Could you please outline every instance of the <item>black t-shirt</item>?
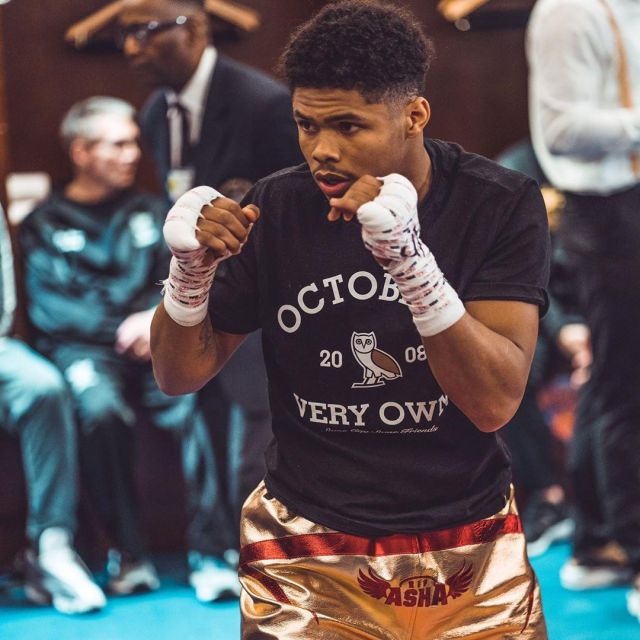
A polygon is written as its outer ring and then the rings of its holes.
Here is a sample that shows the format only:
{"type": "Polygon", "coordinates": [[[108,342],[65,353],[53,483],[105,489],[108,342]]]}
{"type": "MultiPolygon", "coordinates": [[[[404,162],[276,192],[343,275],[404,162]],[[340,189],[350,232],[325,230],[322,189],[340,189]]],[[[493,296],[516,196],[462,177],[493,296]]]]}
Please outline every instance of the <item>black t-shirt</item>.
{"type": "MultiPolygon", "coordinates": [[[[435,381],[410,314],[393,283],[363,245],[359,223],[328,222],[328,204],[305,165],[274,174],[257,183],[246,199],[260,207],[261,217],[241,254],[223,263],[214,282],[209,306],[214,328],[237,335],[262,328],[275,437],[267,453],[267,489],[293,511],[320,524],[352,534],[369,536],[426,531],[470,522],[492,514],[503,506],[510,479],[509,455],[497,435],[481,432],[455,407],[435,381]]],[[[544,206],[536,182],[450,143],[430,140],[425,143],[434,168],[432,186],[419,211],[423,240],[434,254],[442,271],[464,301],[488,299],[518,300],[546,307],[545,288],[548,276],[548,233],[544,206]]]]}

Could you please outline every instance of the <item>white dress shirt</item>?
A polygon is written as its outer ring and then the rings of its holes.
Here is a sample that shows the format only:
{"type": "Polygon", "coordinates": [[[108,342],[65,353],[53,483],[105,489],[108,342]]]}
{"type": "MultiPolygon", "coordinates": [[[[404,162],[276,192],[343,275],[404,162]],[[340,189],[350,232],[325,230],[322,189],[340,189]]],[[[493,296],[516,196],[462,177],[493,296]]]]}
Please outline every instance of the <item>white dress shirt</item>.
{"type": "Polygon", "coordinates": [[[530,125],[533,144],[542,168],[553,185],[564,191],[605,195],[634,186],[640,179],[633,172],[630,158],[634,151],[640,151],[640,0],[607,0],[621,31],[626,53],[633,104],[633,108],[624,108],[621,103],[618,48],[608,14],[599,0],[537,0],[527,31],[527,52],[530,69],[529,98],[530,125]]]}
{"type": "Polygon", "coordinates": [[[209,46],[204,51],[195,72],[180,93],[176,94],[173,90],[166,90],[166,97],[169,107],[167,114],[169,129],[171,161],[171,167],[179,167],[182,149],[182,125],[179,113],[176,109],[171,109],[171,105],[178,103],[187,111],[189,118],[190,141],[192,145],[196,144],[199,138],[202,125],[203,116],[213,72],[217,59],[217,51],[214,46],[209,46]]]}

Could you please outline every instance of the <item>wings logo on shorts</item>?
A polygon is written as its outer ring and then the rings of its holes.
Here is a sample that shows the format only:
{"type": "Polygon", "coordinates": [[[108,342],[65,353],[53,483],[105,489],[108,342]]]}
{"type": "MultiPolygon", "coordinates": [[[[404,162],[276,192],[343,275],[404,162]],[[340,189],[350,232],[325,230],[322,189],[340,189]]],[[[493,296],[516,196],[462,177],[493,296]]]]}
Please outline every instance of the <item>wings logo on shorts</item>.
{"type": "Polygon", "coordinates": [[[363,592],[376,600],[384,599],[384,605],[411,607],[425,607],[441,605],[447,605],[450,599],[456,599],[469,590],[473,577],[473,565],[463,562],[461,568],[443,583],[437,581],[433,576],[415,576],[404,579],[396,587],[380,576],[371,568],[368,569],[368,575],[359,570],[357,581],[363,592]]]}
{"type": "Polygon", "coordinates": [[[402,371],[397,361],[389,354],[377,348],[377,340],[374,332],[364,333],[353,332],[351,340],[351,346],[354,357],[363,368],[363,381],[352,384],[352,388],[367,388],[385,385],[387,380],[392,380],[402,377],[402,371]]]}

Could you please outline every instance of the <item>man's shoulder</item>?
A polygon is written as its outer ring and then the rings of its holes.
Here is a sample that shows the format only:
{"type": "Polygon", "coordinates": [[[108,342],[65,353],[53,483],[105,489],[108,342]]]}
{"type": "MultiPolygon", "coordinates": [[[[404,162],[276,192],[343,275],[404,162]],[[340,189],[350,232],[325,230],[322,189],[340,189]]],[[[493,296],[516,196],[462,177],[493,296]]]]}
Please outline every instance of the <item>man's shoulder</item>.
{"type": "MultiPolygon", "coordinates": [[[[80,203],[73,202],[64,197],[62,192],[54,191],[26,216],[20,224],[20,228],[36,227],[47,223],[54,219],[58,221],[72,220],[76,224],[80,223],[82,216],[91,216],[90,207],[85,207],[80,203]]],[[[124,215],[137,212],[153,213],[157,217],[162,217],[169,208],[165,199],[142,190],[132,189],[124,192],[113,200],[113,213],[124,215]]]]}
{"type": "Polygon", "coordinates": [[[157,118],[164,118],[166,113],[166,101],[164,89],[155,89],[145,101],[138,114],[138,120],[143,126],[148,123],[148,122],[157,118]]]}
{"type": "Polygon", "coordinates": [[[561,27],[561,24],[550,24],[546,21],[550,19],[563,21],[567,18],[568,22],[564,22],[564,27],[574,27],[590,23],[597,24],[602,23],[608,26],[608,17],[606,9],[601,0],[538,0],[532,12],[528,28],[529,32],[550,27],[561,27]]]}
{"type": "Polygon", "coordinates": [[[58,210],[63,206],[63,200],[59,193],[54,191],[43,200],[30,212],[23,219],[20,223],[19,227],[19,231],[32,227],[37,226],[45,221],[58,210]]]}
{"type": "Polygon", "coordinates": [[[522,173],[502,166],[496,162],[484,156],[464,150],[461,146],[455,143],[438,140],[432,140],[427,143],[427,148],[435,151],[440,156],[436,159],[447,178],[463,188],[477,190],[482,193],[488,193],[508,195],[519,193],[528,186],[536,184],[534,180],[522,173]]]}
{"type": "Polygon", "coordinates": [[[247,91],[254,95],[262,95],[266,97],[279,96],[288,96],[289,92],[286,86],[274,77],[260,70],[247,65],[220,54],[214,70],[214,78],[216,73],[223,77],[228,77],[234,81],[230,88],[237,91],[247,91]]]}
{"type": "Polygon", "coordinates": [[[602,0],[538,0],[535,8],[534,9],[534,13],[550,11],[567,7],[575,10],[595,12],[599,13],[604,10],[602,0]]]}

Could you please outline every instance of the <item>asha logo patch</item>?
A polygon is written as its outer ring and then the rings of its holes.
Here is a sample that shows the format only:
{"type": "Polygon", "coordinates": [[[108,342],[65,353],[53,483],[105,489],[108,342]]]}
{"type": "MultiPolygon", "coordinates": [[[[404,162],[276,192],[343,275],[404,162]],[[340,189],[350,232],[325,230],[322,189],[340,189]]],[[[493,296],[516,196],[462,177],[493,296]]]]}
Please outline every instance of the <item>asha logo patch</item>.
{"type": "Polygon", "coordinates": [[[369,388],[385,385],[386,381],[402,377],[402,372],[398,363],[391,355],[377,348],[377,341],[375,333],[361,333],[353,332],[351,340],[351,346],[354,357],[363,369],[363,381],[352,384],[352,388],[369,388]]]}
{"type": "Polygon", "coordinates": [[[384,604],[388,605],[406,607],[428,607],[448,604],[449,600],[458,598],[469,589],[473,576],[473,567],[464,562],[461,568],[443,583],[437,581],[433,576],[416,576],[404,579],[396,586],[385,580],[371,568],[368,569],[368,576],[359,569],[358,584],[364,593],[377,600],[384,599],[384,604]]]}

